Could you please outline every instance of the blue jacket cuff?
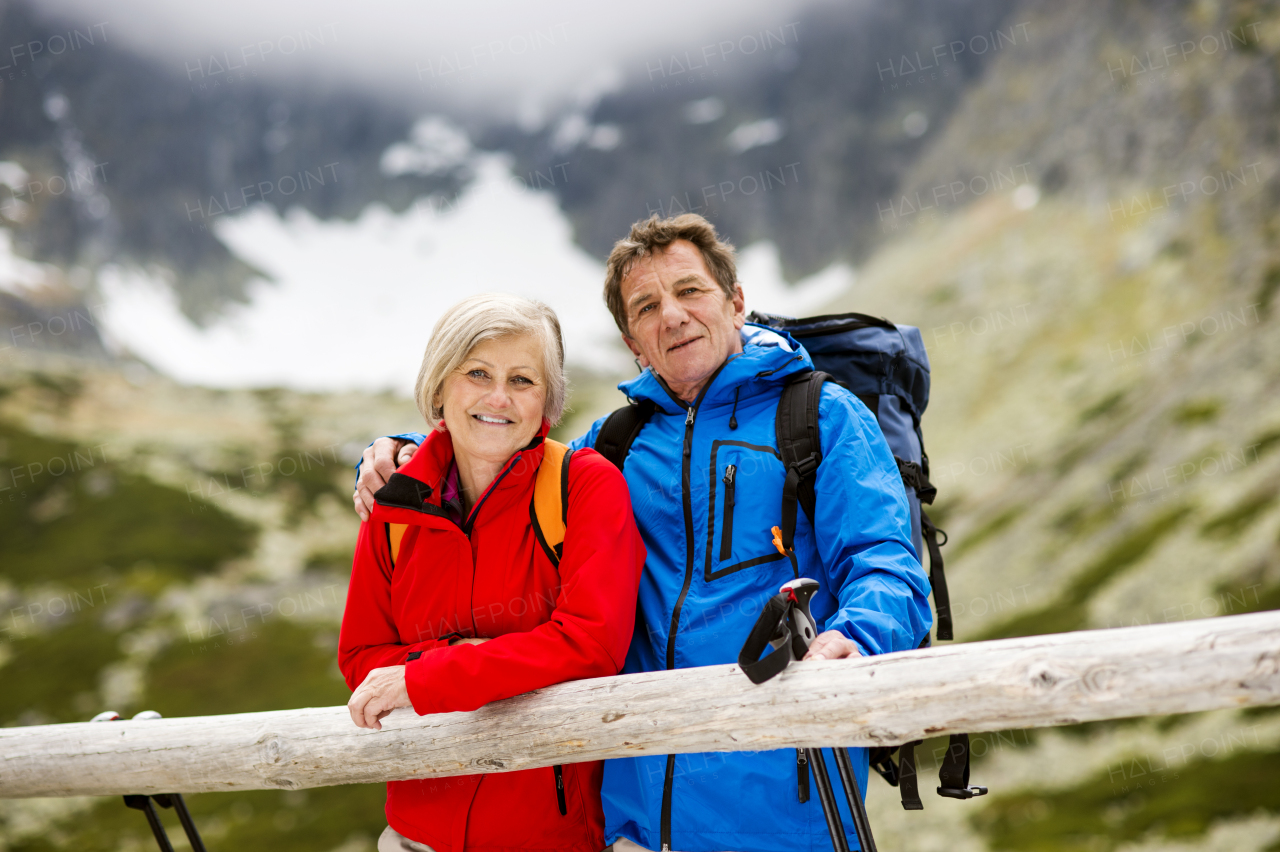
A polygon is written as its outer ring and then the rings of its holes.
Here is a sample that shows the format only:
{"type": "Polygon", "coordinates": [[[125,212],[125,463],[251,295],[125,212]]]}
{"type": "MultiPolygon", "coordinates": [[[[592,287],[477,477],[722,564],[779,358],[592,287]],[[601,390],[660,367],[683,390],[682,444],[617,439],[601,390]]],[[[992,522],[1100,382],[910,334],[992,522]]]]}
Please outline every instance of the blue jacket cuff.
{"type": "MultiPolygon", "coordinates": [[[[386,436],[394,439],[411,441],[413,444],[421,445],[426,437],[424,433],[414,432],[407,432],[394,435],[386,436]]],[[[361,457],[354,466],[356,473],[356,485],[352,488],[358,488],[358,483],[362,461],[361,457]]],[[[373,446],[373,441],[367,446],[373,446]]]]}

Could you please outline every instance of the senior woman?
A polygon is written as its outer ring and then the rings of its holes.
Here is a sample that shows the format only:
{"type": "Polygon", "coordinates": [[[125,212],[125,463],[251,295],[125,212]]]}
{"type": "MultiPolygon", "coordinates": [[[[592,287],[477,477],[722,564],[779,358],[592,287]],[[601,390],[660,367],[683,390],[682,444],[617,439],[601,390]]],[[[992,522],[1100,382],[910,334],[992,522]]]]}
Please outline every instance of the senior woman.
{"type": "MultiPolygon", "coordinates": [[[[395,708],[411,707],[419,714],[473,710],[491,702],[563,681],[617,674],[624,661],[632,633],[638,584],[645,554],[622,475],[591,449],[574,453],[569,464],[566,529],[558,567],[534,536],[531,501],[548,430],[561,417],[566,397],[562,339],[556,315],[542,303],[507,295],[481,295],[464,300],[448,310],[432,331],[416,386],[416,401],[431,430],[420,450],[377,493],[375,508],[360,530],[339,643],[339,665],[353,694],[348,707],[357,726],[381,730],[381,719],[395,708]]],[[[478,850],[549,849],[600,852],[604,844],[600,790],[602,763],[594,762],[505,773],[389,782],[386,811],[389,824],[378,850],[478,850]]]]}

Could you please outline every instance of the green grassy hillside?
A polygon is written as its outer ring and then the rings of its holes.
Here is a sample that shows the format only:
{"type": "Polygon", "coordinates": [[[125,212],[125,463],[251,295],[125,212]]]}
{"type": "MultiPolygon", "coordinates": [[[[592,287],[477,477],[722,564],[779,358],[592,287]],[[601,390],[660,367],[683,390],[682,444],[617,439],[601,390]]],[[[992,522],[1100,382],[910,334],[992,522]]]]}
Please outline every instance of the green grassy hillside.
{"type": "MultiPolygon", "coordinates": [[[[0,725],[84,721],[105,708],[129,715],[150,708],[172,717],[344,704],[350,694],[336,666],[337,637],[358,521],[350,507],[351,461],[384,424],[414,425],[418,418],[411,402],[384,396],[312,395],[284,391],[224,392],[181,387],[161,378],[85,362],[11,359],[0,373],[0,531],[4,544],[0,589],[0,725]]],[[[383,826],[381,784],[294,792],[256,792],[188,797],[199,827],[213,849],[370,850],[383,826]]],[[[0,850],[142,850],[153,843],[143,817],[112,798],[0,802],[0,850]]],[[[170,835],[182,836],[175,820],[170,835]]]]}

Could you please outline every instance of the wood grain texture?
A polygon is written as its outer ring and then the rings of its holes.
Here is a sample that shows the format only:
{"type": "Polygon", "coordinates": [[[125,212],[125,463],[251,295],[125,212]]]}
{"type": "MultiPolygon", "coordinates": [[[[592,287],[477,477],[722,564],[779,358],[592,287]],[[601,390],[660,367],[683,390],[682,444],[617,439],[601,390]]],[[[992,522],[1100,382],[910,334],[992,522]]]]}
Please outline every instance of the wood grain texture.
{"type": "Polygon", "coordinates": [[[69,724],[0,729],[0,798],[299,788],[525,769],[562,763],[647,754],[771,749],[784,747],[893,745],[934,735],[1062,725],[1094,720],[1280,704],[1280,615],[1278,611],[1153,626],[1080,632],[945,646],[868,658],[794,664],[774,680],[756,687],[733,665],[640,674],[568,683],[492,704],[474,712],[418,716],[404,709],[385,718],[382,732],[356,729],[344,707],[156,720],[69,724]]]}

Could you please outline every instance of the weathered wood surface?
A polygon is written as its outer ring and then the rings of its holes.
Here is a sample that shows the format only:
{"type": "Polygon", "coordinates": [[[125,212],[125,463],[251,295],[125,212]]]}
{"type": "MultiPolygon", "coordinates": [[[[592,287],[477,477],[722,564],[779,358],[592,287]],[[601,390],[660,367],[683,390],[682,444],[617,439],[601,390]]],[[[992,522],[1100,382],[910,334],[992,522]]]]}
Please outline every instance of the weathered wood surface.
{"type": "Polygon", "coordinates": [[[1280,704],[1280,611],[1143,627],[1091,631],[945,646],[866,659],[795,664],[774,680],[756,687],[732,664],[567,683],[471,711],[420,717],[406,709],[387,716],[382,732],[356,729],[344,707],[142,721],[84,723],[0,729],[0,798],[298,788],[512,770],[612,757],[683,752],[752,750],[802,746],[899,744],[932,735],[1061,725],[1093,720],[1280,704]]]}

